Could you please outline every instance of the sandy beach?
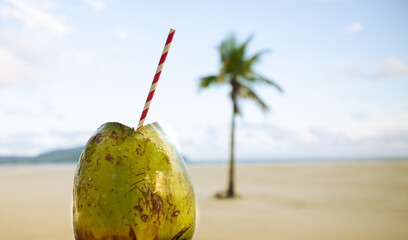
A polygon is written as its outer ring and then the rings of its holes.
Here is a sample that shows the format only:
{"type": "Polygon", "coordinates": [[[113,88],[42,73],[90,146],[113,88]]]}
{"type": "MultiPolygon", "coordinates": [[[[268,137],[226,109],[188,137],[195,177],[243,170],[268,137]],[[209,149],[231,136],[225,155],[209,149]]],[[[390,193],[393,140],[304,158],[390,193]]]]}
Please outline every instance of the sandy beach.
{"type": "MultiPolygon", "coordinates": [[[[227,165],[222,164],[212,165],[187,165],[195,187],[199,210],[195,240],[214,239],[224,240],[229,239],[341,239],[371,240],[408,239],[408,161],[320,163],[237,164],[237,190],[243,196],[236,200],[217,200],[213,198],[214,193],[224,189],[226,184],[227,165]]],[[[0,240],[36,239],[41,240],[73,240],[71,213],[74,166],[1,166],[0,171],[0,240]]]]}

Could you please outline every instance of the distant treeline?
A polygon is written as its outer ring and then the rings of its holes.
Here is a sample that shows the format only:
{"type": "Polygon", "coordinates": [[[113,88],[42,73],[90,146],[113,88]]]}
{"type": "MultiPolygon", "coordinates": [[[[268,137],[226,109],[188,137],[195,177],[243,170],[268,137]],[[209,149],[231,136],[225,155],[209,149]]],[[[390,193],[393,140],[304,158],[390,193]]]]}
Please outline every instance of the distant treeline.
{"type": "Polygon", "coordinates": [[[0,157],[0,164],[33,164],[56,163],[75,163],[77,162],[82,151],[83,147],[79,147],[71,149],[57,150],[41,154],[35,157],[27,157],[5,156],[0,157]]]}

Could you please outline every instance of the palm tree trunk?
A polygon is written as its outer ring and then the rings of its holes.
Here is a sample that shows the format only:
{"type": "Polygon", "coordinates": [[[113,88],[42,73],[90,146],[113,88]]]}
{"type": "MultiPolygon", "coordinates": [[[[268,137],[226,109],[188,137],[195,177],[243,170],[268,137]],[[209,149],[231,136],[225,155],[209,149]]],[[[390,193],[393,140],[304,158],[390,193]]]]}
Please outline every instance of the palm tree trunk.
{"type": "Polygon", "coordinates": [[[234,100],[233,102],[233,109],[231,126],[231,130],[230,149],[230,153],[229,172],[229,181],[228,188],[226,194],[227,197],[234,197],[235,195],[235,168],[234,149],[234,142],[235,124],[236,108],[236,104],[234,100]]]}

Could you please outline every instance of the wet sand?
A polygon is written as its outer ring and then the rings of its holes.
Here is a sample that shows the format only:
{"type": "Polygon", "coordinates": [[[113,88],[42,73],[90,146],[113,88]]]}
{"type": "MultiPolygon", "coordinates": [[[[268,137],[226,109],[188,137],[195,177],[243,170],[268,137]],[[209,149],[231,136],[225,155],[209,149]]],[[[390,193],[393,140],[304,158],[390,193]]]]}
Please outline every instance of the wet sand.
{"type": "MultiPolygon", "coordinates": [[[[187,165],[195,187],[198,204],[198,220],[194,240],[215,239],[223,240],[232,239],[354,239],[358,240],[371,239],[408,239],[408,161],[332,163],[260,164],[237,164],[237,189],[242,198],[233,200],[217,200],[213,197],[215,193],[225,188],[226,182],[227,165],[187,165]]],[[[5,240],[29,239],[36,240],[73,240],[71,209],[72,203],[72,187],[74,166],[29,166],[11,167],[1,166],[0,171],[0,239],[5,240]]]]}

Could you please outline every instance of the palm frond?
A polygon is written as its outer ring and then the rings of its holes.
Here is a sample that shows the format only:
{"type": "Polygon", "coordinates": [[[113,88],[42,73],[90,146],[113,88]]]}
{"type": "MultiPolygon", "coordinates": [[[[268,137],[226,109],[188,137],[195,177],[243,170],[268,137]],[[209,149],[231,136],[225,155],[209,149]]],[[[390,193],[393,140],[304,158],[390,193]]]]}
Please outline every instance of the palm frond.
{"type": "Polygon", "coordinates": [[[280,92],[283,92],[283,89],[277,83],[272,80],[266,78],[258,74],[251,73],[246,76],[245,77],[246,80],[252,83],[264,83],[274,87],[276,89],[280,92]]]}
{"type": "Polygon", "coordinates": [[[253,74],[253,66],[259,61],[261,56],[266,53],[270,51],[266,50],[262,50],[255,54],[251,57],[249,58],[245,58],[245,59],[239,69],[239,74],[242,76],[246,76],[252,74],[253,74]]]}
{"type": "Polygon", "coordinates": [[[201,78],[200,79],[200,88],[207,88],[215,84],[219,83],[218,80],[217,76],[211,75],[212,76],[208,76],[201,78]]]}
{"type": "Polygon", "coordinates": [[[228,65],[229,59],[225,59],[222,63],[222,65],[219,73],[217,77],[217,81],[221,83],[221,82],[225,81],[224,77],[226,74],[226,70],[228,65]]]}
{"type": "Polygon", "coordinates": [[[236,70],[241,70],[246,61],[246,56],[247,48],[249,43],[252,39],[254,37],[250,36],[249,38],[240,45],[235,48],[233,55],[233,60],[236,70]]]}
{"type": "Polygon", "coordinates": [[[228,59],[230,58],[231,54],[236,47],[236,40],[235,35],[232,35],[223,41],[219,47],[220,57],[221,55],[221,61],[223,62],[228,59]]]}
{"type": "Polygon", "coordinates": [[[221,58],[225,72],[227,72],[233,75],[237,75],[241,73],[238,72],[243,68],[243,66],[245,63],[246,53],[248,45],[252,38],[253,37],[249,37],[246,41],[241,44],[237,45],[236,40],[234,35],[232,35],[232,36],[223,42],[222,43],[219,49],[220,50],[221,58]]]}
{"type": "Polygon", "coordinates": [[[238,95],[240,98],[244,98],[253,100],[261,107],[263,111],[268,111],[269,109],[269,108],[258,96],[253,90],[246,86],[242,85],[241,85],[238,90],[238,95]]]}
{"type": "Polygon", "coordinates": [[[272,51],[269,50],[267,49],[264,50],[262,50],[258,52],[248,59],[246,62],[249,62],[247,63],[252,65],[253,65],[253,64],[258,62],[260,57],[261,56],[272,51]]]}

